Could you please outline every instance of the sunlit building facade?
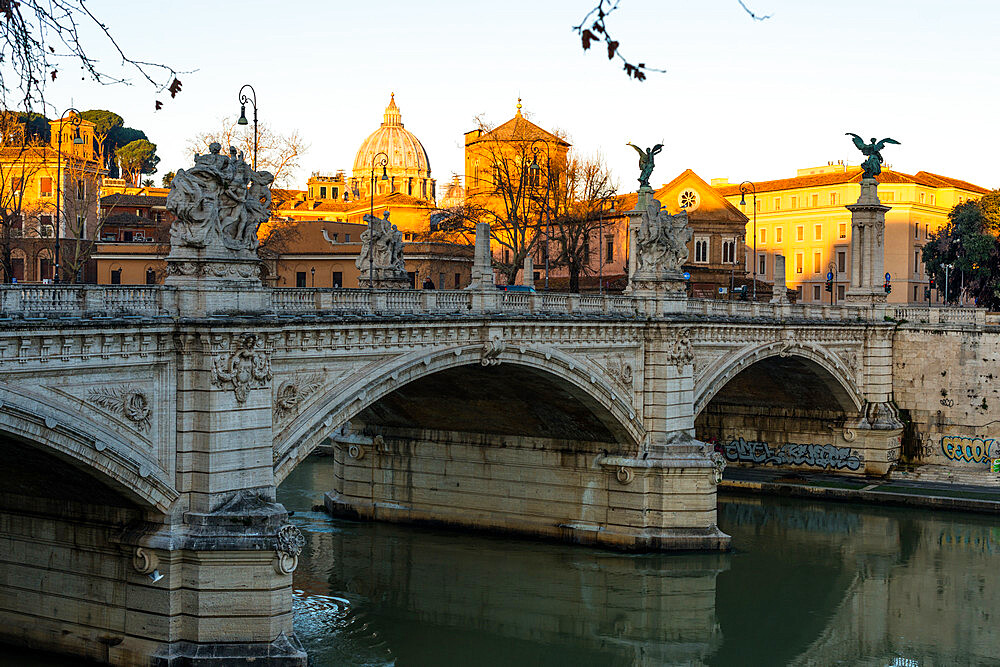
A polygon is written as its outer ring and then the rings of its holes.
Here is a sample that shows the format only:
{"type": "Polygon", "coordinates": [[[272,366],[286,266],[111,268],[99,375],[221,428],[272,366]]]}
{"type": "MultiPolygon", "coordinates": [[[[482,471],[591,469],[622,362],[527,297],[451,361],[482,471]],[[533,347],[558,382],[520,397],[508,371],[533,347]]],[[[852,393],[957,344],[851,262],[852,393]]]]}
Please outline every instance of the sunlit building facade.
{"type": "MultiPolygon", "coordinates": [[[[729,183],[727,179],[713,179],[712,184],[728,201],[745,212],[747,219],[748,272],[753,274],[755,267],[758,279],[773,283],[774,256],[784,255],[787,287],[798,292],[799,301],[806,303],[838,303],[844,300],[850,281],[851,212],[844,205],[855,203],[860,195],[861,167],[830,163],[824,166],[800,169],[795,178],[756,182],[756,224],[754,220],[754,196],[752,190],[743,195],[738,184],[729,183]],[[824,290],[828,273],[833,274],[833,292],[824,290]],[[756,237],[756,257],[753,251],[756,237]]],[[[947,223],[949,211],[957,204],[981,197],[988,189],[961,180],[920,171],[912,175],[886,169],[879,175],[878,196],[883,204],[892,207],[886,214],[885,247],[885,268],[891,277],[890,303],[926,303],[925,290],[929,279],[921,258],[922,249],[930,235],[947,223]]],[[[930,302],[942,302],[944,295],[931,291],[930,302]]]]}

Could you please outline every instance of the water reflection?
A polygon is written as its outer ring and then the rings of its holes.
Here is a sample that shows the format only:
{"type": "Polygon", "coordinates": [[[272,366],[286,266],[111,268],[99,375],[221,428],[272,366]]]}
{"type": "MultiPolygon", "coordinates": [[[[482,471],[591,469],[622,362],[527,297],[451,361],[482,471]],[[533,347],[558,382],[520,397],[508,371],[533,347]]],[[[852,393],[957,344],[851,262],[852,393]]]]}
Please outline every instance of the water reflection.
{"type": "MultiPolygon", "coordinates": [[[[732,497],[720,503],[719,526],[734,537],[732,555],[634,556],[578,547],[404,527],[331,520],[320,512],[299,511],[294,518],[309,537],[296,575],[296,630],[317,665],[511,665],[769,665],[890,664],[897,659],[917,660],[919,665],[1000,664],[1000,641],[992,637],[992,620],[1000,611],[1000,595],[991,584],[1000,532],[984,517],[772,499],[732,497]]],[[[307,460],[280,489],[279,500],[301,511],[320,501],[326,461],[307,460]]]]}

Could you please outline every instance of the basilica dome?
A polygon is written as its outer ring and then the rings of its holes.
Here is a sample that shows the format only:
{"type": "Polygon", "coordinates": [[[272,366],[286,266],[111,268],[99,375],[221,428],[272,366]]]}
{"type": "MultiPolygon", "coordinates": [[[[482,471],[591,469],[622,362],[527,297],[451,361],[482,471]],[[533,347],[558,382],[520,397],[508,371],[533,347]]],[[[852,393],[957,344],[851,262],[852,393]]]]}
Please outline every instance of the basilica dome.
{"type": "Polygon", "coordinates": [[[368,196],[373,161],[380,151],[389,157],[386,167],[387,180],[381,180],[381,168],[376,166],[376,195],[398,192],[422,199],[433,200],[435,195],[429,160],[425,149],[417,137],[405,129],[401,119],[401,114],[392,94],[385,111],[384,120],[380,127],[363,141],[356,155],[352,173],[352,189],[360,196],[368,196]]]}

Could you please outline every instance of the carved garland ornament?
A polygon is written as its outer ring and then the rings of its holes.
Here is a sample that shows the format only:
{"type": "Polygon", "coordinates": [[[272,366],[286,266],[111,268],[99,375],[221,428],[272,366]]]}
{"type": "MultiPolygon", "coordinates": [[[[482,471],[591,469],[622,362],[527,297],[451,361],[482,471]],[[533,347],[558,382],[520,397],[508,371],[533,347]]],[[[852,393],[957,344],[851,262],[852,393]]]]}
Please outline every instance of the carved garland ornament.
{"type": "Polygon", "coordinates": [[[150,427],[151,409],[146,394],[131,386],[123,385],[114,388],[100,387],[91,389],[88,394],[89,400],[100,407],[121,415],[130,421],[143,431],[148,431],[150,427]]]}
{"type": "Polygon", "coordinates": [[[285,524],[278,531],[275,538],[275,548],[276,556],[273,563],[275,570],[280,574],[291,574],[296,569],[298,558],[305,544],[305,538],[297,527],[291,524],[285,524]]]}
{"type": "Polygon", "coordinates": [[[271,366],[268,351],[264,348],[255,334],[243,333],[229,354],[219,355],[214,362],[212,372],[212,382],[214,386],[224,387],[228,384],[232,385],[236,399],[239,404],[245,403],[251,389],[259,388],[272,378],[271,366]]]}
{"type": "Polygon", "coordinates": [[[297,412],[302,402],[322,385],[323,373],[310,373],[282,382],[278,387],[275,401],[274,412],[276,418],[285,418],[297,412]]]}
{"type": "Polygon", "coordinates": [[[633,379],[633,370],[631,365],[625,360],[624,356],[619,354],[614,356],[609,359],[606,366],[611,376],[628,389],[632,389],[633,379]]]}

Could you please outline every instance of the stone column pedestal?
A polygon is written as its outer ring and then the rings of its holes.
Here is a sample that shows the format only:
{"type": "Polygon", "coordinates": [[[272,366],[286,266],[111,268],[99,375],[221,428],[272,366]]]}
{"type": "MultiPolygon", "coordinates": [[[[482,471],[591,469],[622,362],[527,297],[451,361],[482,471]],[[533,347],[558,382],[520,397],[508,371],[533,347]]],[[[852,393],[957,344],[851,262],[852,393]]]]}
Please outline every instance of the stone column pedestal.
{"type": "Polygon", "coordinates": [[[660,261],[655,264],[640,265],[638,258],[639,250],[638,241],[644,215],[647,215],[647,207],[654,202],[651,188],[644,186],[639,189],[636,208],[625,213],[629,220],[629,283],[624,292],[640,299],[639,309],[648,315],[656,317],[686,311],[687,282],[681,269],[671,270],[660,261]]]}
{"type": "Polygon", "coordinates": [[[174,246],[167,258],[167,276],[163,284],[176,288],[176,315],[187,317],[200,317],[231,314],[258,314],[270,310],[270,297],[262,282],[262,263],[253,252],[247,251],[240,252],[228,251],[222,248],[197,248],[186,246],[174,246]]]}
{"type": "Polygon", "coordinates": [[[786,286],[785,265],[785,256],[778,254],[774,256],[774,276],[771,303],[776,304],[786,304],[789,302],[788,297],[788,291],[786,286]]]}
{"type": "Polygon", "coordinates": [[[846,206],[852,215],[851,262],[851,282],[845,296],[846,305],[862,306],[886,304],[887,296],[884,290],[884,255],[885,213],[892,208],[882,204],[877,197],[877,182],[874,178],[862,179],[860,196],[857,202],[846,206]]]}

